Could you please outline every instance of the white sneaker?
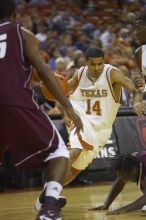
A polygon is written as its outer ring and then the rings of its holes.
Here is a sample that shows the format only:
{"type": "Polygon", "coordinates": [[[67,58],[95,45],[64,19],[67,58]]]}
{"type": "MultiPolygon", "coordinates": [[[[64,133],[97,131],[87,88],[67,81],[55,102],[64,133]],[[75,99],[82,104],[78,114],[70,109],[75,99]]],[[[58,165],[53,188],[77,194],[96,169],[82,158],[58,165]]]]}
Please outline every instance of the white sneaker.
{"type": "Polygon", "coordinates": [[[142,215],[146,215],[146,205],[144,205],[141,210],[142,215]]]}

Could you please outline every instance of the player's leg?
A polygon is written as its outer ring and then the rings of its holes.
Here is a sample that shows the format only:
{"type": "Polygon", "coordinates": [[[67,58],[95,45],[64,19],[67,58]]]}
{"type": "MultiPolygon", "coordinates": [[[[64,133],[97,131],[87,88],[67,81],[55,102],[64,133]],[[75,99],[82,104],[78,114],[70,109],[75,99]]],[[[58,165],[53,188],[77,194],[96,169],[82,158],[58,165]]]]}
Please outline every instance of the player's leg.
{"type": "Polygon", "coordinates": [[[68,165],[68,159],[64,157],[60,157],[53,159],[49,160],[47,165],[45,173],[46,177],[46,184],[43,203],[42,208],[39,212],[37,216],[36,220],[39,220],[43,217],[41,216],[52,219],[61,219],[60,213],[61,209],[59,198],[62,191],[63,186],[63,182],[66,175],[66,168],[68,165]],[[50,216],[48,211],[50,211],[53,216],[54,217],[50,218],[51,216],[50,216]]]}
{"type": "MultiPolygon", "coordinates": [[[[42,208],[38,213],[36,220],[41,220],[42,216],[48,218],[58,220],[62,219],[60,214],[62,206],[60,206],[60,201],[59,199],[62,191],[64,180],[66,176],[66,172],[68,165],[69,153],[65,145],[58,132],[55,128],[53,128],[56,135],[56,138],[54,134],[54,140],[57,145],[58,145],[57,149],[53,152],[49,154],[49,155],[45,160],[46,164],[45,173],[45,195],[44,202],[42,206],[42,208]]],[[[52,140],[52,144],[53,146],[53,142],[52,140]]],[[[66,202],[67,201],[65,201],[64,206],[66,202]]]]}
{"type": "MultiPolygon", "coordinates": [[[[69,183],[77,177],[81,171],[85,170],[92,161],[94,158],[94,157],[97,153],[97,148],[93,148],[93,150],[87,150],[83,148],[80,152],[80,154],[75,154],[76,156],[75,160],[71,162],[73,163],[69,165],[71,166],[70,167],[67,173],[67,176],[65,180],[65,184],[63,185],[65,185],[69,183]]],[[[72,149],[72,153],[73,152],[77,149],[75,148],[76,149],[72,149]]]]}
{"type": "Polygon", "coordinates": [[[10,107],[6,109],[8,118],[7,119],[10,123],[8,128],[7,126],[7,134],[9,137],[8,139],[10,143],[10,149],[9,149],[11,157],[14,162],[16,167],[23,170],[31,170],[29,169],[40,167],[46,165],[45,176],[47,185],[46,186],[44,203],[41,210],[37,215],[36,220],[40,220],[44,217],[45,218],[59,220],[61,219],[60,212],[60,207],[58,204],[58,199],[61,193],[62,189],[63,181],[66,175],[66,167],[68,167],[68,163],[69,153],[63,141],[58,132],[50,120],[39,110],[26,109],[24,108],[10,107]]]}
{"type": "Polygon", "coordinates": [[[64,185],[66,185],[70,183],[70,182],[74,180],[81,171],[82,170],[79,170],[72,168],[72,164],[74,163],[74,160],[75,162],[81,153],[82,151],[82,149],[76,148],[72,148],[69,150],[69,154],[70,156],[68,168],[66,176],[64,183],[64,185]]]}
{"type": "MultiPolygon", "coordinates": [[[[66,177],[64,181],[64,185],[65,185],[71,182],[81,171],[82,170],[78,170],[74,169],[71,167],[73,162],[77,159],[80,154],[82,150],[81,149],[73,148],[75,149],[70,149],[69,151],[70,157],[68,165],[68,170],[66,169],[67,170],[66,177]]],[[[39,211],[42,207],[42,204],[44,204],[44,201],[46,189],[46,183],[45,181],[44,188],[41,194],[37,199],[34,205],[35,210],[39,211]]],[[[61,209],[62,208],[65,206],[66,202],[66,198],[62,196],[59,196],[58,201],[58,203],[61,209]]]]}
{"type": "Polygon", "coordinates": [[[90,133],[91,131],[91,126],[89,122],[85,123],[85,119],[84,122],[84,132],[81,132],[81,134],[76,134],[74,130],[71,130],[69,141],[69,154],[70,152],[69,166],[67,174],[64,185],[68,184],[69,183],[77,177],[80,172],[84,170],[93,159],[93,156],[94,148],[91,144],[87,143],[90,141],[91,137],[90,133]]]}

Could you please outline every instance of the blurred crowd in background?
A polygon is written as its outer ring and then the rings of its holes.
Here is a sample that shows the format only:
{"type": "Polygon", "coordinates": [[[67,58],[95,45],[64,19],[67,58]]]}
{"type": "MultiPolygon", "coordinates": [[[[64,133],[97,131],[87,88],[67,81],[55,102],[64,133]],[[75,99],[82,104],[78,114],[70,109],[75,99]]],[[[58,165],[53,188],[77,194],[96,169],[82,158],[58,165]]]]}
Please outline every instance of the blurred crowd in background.
{"type": "MultiPolygon", "coordinates": [[[[40,51],[45,61],[50,67],[55,74],[55,72],[64,76],[68,79],[72,76],[77,69],[84,65],[86,61],[84,53],[88,47],[97,46],[103,48],[105,55],[105,63],[109,63],[121,69],[122,73],[129,77],[133,78],[140,72],[135,61],[134,51],[138,46],[135,39],[135,18],[146,11],[146,0],[68,0],[30,0],[32,1],[15,0],[17,4],[17,11],[16,15],[18,22],[33,32],[38,40],[40,51]]],[[[61,109],[59,105],[47,101],[42,97],[38,88],[39,80],[34,70],[33,77],[33,86],[36,91],[37,97],[40,104],[46,105],[49,114],[59,113],[61,109]]],[[[129,106],[131,105],[132,99],[126,90],[123,90],[122,99],[122,105],[129,106]]]]}
{"type": "MultiPolygon", "coordinates": [[[[86,61],[84,53],[88,47],[101,47],[105,53],[105,62],[120,68],[124,75],[132,79],[139,73],[139,69],[136,63],[134,52],[139,45],[137,45],[134,32],[135,32],[135,19],[137,16],[146,12],[146,0],[15,0],[17,7],[16,15],[17,21],[25,27],[33,32],[38,40],[38,45],[40,49],[40,53],[53,72],[63,75],[67,80],[83,65],[85,65],[86,61]]],[[[64,114],[61,106],[57,102],[49,101],[42,95],[39,78],[34,68],[32,78],[32,86],[35,91],[37,101],[44,110],[50,115],[51,119],[59,119],[59,120],[53,120],[67,145],[68,140],[70,121],[64,114]]],[[[20,177],[11,163],[8,154],[6,162],[4,172],[2,167],[0,167],[0,173],[1,179],[0,183],[0,191],[4,189],[1,185],[12,187],[13,185],[19,187],[24,187],[25,185],[34,186],[35,178],[37,183],[41,180],[40,175],[40,171],[38,170],[39,175],[35,173],[36,174],[28,175],[22,172],[22,177],[20,177]]],[[[123,89],[122,98],[122,107],[125,109],[132,104],[132,98],[128,92],[123,89]]]]}

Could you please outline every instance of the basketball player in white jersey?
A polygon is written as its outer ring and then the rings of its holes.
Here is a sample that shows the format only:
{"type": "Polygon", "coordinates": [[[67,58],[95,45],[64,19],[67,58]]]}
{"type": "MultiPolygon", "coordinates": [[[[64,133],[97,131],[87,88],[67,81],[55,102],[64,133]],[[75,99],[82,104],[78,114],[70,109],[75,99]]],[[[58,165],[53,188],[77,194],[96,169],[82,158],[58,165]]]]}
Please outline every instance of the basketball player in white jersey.
{"type": "MultiPolygon", "coordinates": [[[[70,167],[69,167],[65,183],[66,184],[70,182],[82,171],[89,165],[100,150],[107,142],[111,135],[112,131],[112,126],[117,114],[120,104],[121,94],[121,90],[123,86],[131,93],[135,94],[137,91],[134,86],[130,79],[128,78],[118,69],[109,64],[104,64],[104,55],[103,51],[99,48],[89,48],[86,52],[86,57],[87,61],[86,66],[81,67],[68,82],[69,90],[69,98],[72,105],[74,109],[77,114],[81,119],[83,124],[83,131],[76,133],[74,127],[70,132],[69,142],[70,162],[70,167]]],[[[35,209],[39,209],[41,204],[43,201],[43,192],[35,205],[35,209]]]]}
{"type": "Polygon", "coordinates": [[[70,153],[70,159],[71,169],[70,169],[67,177],[66,182],[67,183],[71,181],[83,170],[90,164],[95,156],[106,143],[110,137],[112,130],[112,126],[117,114],[120,104],[121,94],[121,90],[122,86],[126,88],[131,93],[137,92],[133,84],[129,78],[125,77],[123,73],[118,69],[109,64],[104,64],[104,55],[103,51],[99,48],[89,48],[86,52],[87,65],[80,68],[73,78],[69,80],[69,98],[72,105],[74,109],[81,119],[83,124],[83,131],[75,135],[75,129],[71,129],[69,141],[70,153]]]}

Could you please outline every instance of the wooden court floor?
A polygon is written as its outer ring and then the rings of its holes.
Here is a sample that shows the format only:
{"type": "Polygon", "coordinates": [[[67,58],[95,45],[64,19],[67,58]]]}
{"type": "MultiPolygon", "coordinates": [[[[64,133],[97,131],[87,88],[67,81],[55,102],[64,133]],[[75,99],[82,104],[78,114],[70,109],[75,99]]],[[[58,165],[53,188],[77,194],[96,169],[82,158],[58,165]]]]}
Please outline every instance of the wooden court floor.
{"type": "MultiPolygon", "coordinates": [[[[64,208],[62,213],[63,215],[63,220],[142,220],[146,219],[146,215],[145,217],[141,215],[140,211],[136,211],[132,213],[116,215],[106,215],[105,211],[96,212],[98,211],[88,211],[88,208],[98,205],[104,201],[106,194],[109,190],[111,188],[111,184],[104,184],[101,183],[97,185],[69,187],[65,187],[63,195],[68,198],[68,203],[64,208]]],[[[33,204],[36,198],[40,194],[40,189],[36,190],[29,189],[31,190],[11,191],[6,192],[0,194],[0,220],[34,220],[36,213],[33,209],[33,204]]],[[[134,185],[133,183],[127,185],[125,189],[119,196],[112,205],[110,209],[114,209],[126,204],[132,201],[142,194],[140,192],[135,183],[134,185]]]]}

